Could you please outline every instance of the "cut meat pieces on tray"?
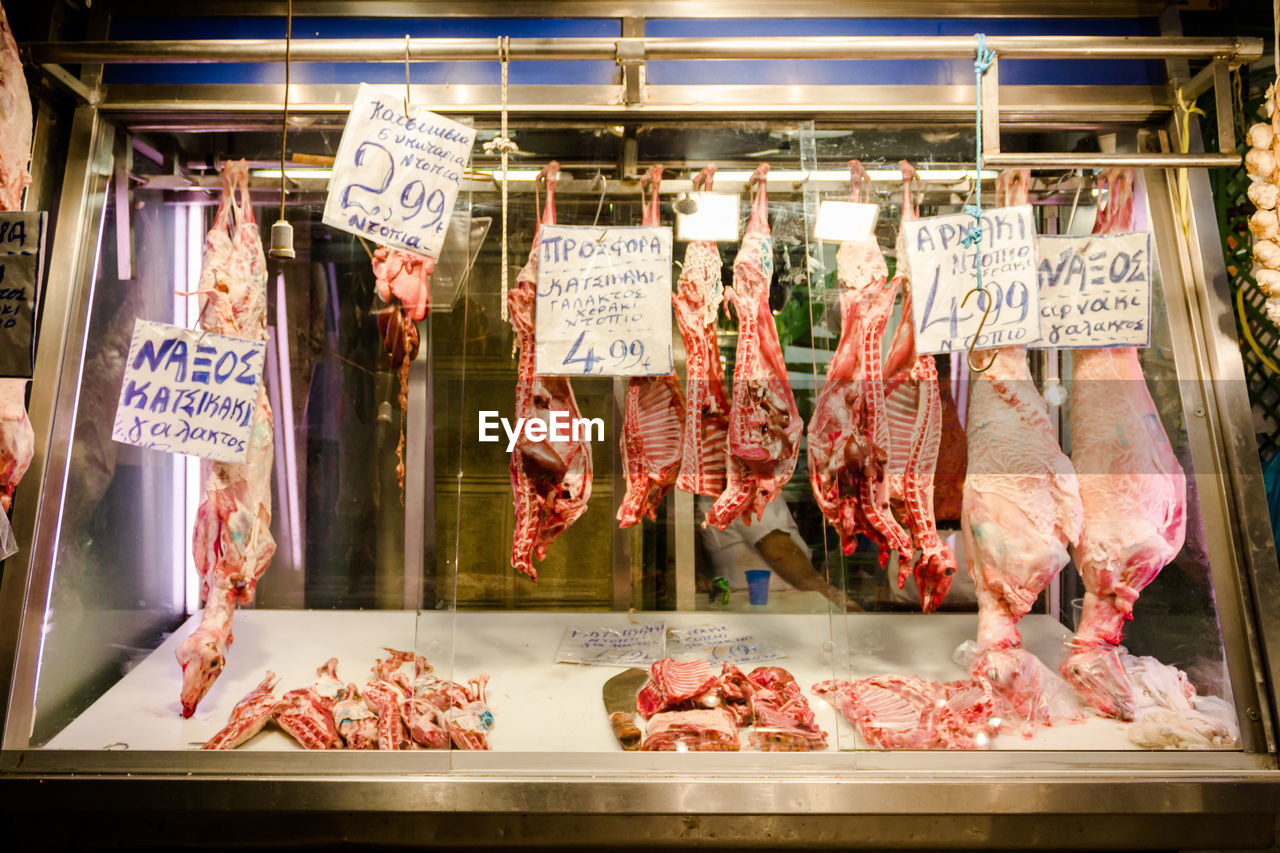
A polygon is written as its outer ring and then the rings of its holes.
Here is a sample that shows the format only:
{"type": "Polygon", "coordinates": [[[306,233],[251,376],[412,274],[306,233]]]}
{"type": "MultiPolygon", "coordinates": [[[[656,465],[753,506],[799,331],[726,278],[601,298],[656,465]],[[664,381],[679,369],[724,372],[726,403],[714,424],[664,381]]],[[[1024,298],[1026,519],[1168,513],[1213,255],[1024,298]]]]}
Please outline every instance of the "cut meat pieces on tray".
{"type": "MultiPolygon", "coordinates": [[[[635,526],[645,516],[656,521],[658,508],[665,496],[675,487],[681,464],[685,424],[684,398],[675,375],[631,378],[628,383],[620,443],[627,489],[618,509],[617,518],[621,527],[635,526]]],[[[651,195],[642,215],[642,226],[659,225],[659,191],[663,166],[654,164],[641,182],[641,192],[648,185],[651,195]]]]}
{"type": "MultiPolygon", "coordinates": [[[[723,298],[722,263],[716,241],[696,241],[689,242],[673,299],[675,315],[685,347],[687,380],[686,385],[684,443],[677,488],[689,493],[717,497],[724,491],[727,479],[729,397],[717,339],[717,318],[723,298]]],[[[693,180],[694,189],[711,192],[716,167],[710,163],[693,180]]]]}
{"type": "Polygon", "coordinates": [[[655,715],[647,724],[647,735],[639,749],[645,751],[736,751],[740,749],[737,726],[732,715],[722,709],[702,709],[698,710],[661,712],[655,715]]]}
{"type": "Polygon", "coordinates": [[[767,301],[773,274],[772,239],[768,221],[767,181],[768,163],[759,164],[749,183],[758,189],[734,267],[734,283],[729,295],[738,317],[738,337],[729,423],[729,457],[726,489],[708,512],[705,523],[723,529],[740,517],[749,524],[767,504],[777,499],[796,468],[803,425],[789,381],[775,322],[767,301]]]}
{"type": "MultiPolygon", "coordinates": [[[[532,561],[544,559],[549,545],[586,511],[592,487],[592,459],[590,443],[585,435],[568,441],[531,440],[528,430],[522,430],[511,456],[510,473],[514,498],[514,528],[511,566],[536,581],[537,573],[532,561]]],[[[535,320],[539,237],[542,224],[555,224],[554,187],[559,164],[553,161],[539,173],[547,181],[547,202],[538,224],[528,262],[518,275],[516,287],[508,294],[511,322],[516,334],[519,353],[515,417],[541,421],[548,427],[542,433],[551,436],[550,419],[553,412],[563,413],[571,424],[581,416],[568,378],[535,375],[535,320]]]]}
{"type": "MultiPolygon", "coordinates": [[[[258,581],[267,568],[276,548],[270,529],[274,439],[272,415],[264,382],[260,387],[244,464],[201,461],[201,497],[193,532],[193,554],[205,605],[200,625],[181,644],[176,655],[182,669],[182,715],[189,718],[224,668],[226,650],[232,641],[231,621],[235,605],[251,603],[258,581]]],[[[200,298],[200,327],[206,331],[257,341],[266,339],[266,262],[249,198],[247,161],[224,164],[222,198],[212,226],[206,237],[198,290],[200,298]]]]}
{"type": "Polygon", "coordinates": [[[717,678],[706,661],[700,660],[681,663],[665,657],[651,665],[650,678],[637,694],[636,704],[639,713],[647,718],[661,711],[679,708],[697,699],[717,685],[717,678]]]}

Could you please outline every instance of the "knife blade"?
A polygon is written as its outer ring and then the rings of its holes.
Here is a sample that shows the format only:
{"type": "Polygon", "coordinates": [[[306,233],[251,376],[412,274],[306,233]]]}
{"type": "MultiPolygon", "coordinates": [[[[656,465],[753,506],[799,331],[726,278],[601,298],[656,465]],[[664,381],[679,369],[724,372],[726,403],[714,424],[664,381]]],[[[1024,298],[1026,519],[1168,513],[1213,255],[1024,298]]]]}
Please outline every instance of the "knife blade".
{"type": "Polygon", "coordinates": [[[602,689],[603,701],[616,739],[623,750],[632,751],[639,747],[642,737],[636,707],[636,695],[648,678],[648,671],[640,669],[632,668],[618,673],[605,682],[602,689]]]}

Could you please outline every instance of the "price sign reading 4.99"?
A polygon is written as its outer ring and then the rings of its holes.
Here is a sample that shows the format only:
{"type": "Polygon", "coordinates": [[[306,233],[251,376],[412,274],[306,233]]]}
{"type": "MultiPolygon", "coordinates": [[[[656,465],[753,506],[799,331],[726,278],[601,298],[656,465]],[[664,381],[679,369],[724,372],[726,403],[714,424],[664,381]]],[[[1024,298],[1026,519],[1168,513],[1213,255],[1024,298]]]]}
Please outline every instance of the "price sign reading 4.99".
{"type": "Polygon", "coordinates": [[[535,342],[535,372],[540,375],[653,376],[672,373],[671,292],[672,235],[669,226],[614,227],[608,228],[546,225],[541,230],[539,243],[535,342]]]}
{"type": "Polygon", "coordinates": [[[474,129],[422,109],[405,109],[403,89],[380,88],[361,83],[336,156],[323,216],[324,224],[366,237],[377,243],[403,249],[438,259],[460,184],[466,170],[475,137],[474,129]]]}
{"type": "Polygon", "coordinates": [[[981,249],[963,242],[975,222],[967,213],[919,219],[902,223],[910,273],[913,316],[917,353],[943,353],[962,350],[1033,344],[1040,339],[1040,316],[1038,303],[1036,237],[1031,206],[1025,205],[983,211],[981,249]],[[963,301],[977,283],[976,264],[980,264],[985,295],[978,293],[963,301]],[[990,299],[990,310],[980,336],[974,339],[990,299]]]}

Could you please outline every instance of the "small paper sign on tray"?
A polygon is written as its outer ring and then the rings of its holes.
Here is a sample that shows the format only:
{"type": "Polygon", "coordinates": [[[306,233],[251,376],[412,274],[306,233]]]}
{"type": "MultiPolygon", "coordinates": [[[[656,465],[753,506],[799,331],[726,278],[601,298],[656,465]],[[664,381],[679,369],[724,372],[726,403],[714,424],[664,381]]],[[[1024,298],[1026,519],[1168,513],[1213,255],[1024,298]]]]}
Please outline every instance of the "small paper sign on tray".
{"type": "Polygon", "coordinates": [[[555,662],[631,667],[647,667],[664,656],[666,629],[664,622],[633,624],[622,628],[586,625],[566,627],[556,654],[555,662]]]}
{"type": "Polygon", "coordinates": [[[905,221],[903,227],[910,279],[917,353],[945,353],[963,350],[971,345],[974,350],[1013,345],[1031,345],[1040,340],[1035,222],[1030,204],[984,211],[982,217],[981,259],[977,258],[976,247],[962,242],[976,221],[966,213],[905,221]],[[977,286],[976,262],[981,264],[983,287],[990,296],[974,295],[964,304],[965,296],[977,286]],[[992,307],[980,338],[974,340],[989,299],[992,307]]]}
{"type": "Polygon", "coordinates": [[[840,243],[861,241],[872,238],[878,217],[879,206],[874,204],[824,200],[820,206],[814,232],[816,238],[823,241],[840,243]]]}
{"type": "Polygon", "coordinates": [[[256,410],[265,354],[265,342],[213,334],[140,319],[136,321],[112,432],[113,440],[135,446],[202,457],[221,462],[242,463],[247,453],[256,410]]]}
{"type": "Polygon", "coordinates": [[[43,246],[47,214],[43,212],[0,212],[0,377],[29,378],[32,374],[34,346],[34,313],[43,274],[43,246]]]}
{"type": "Polygon", "coordinates": [[[744,665],[782,658],[786,656],[782,650],[770,643],[723,624],[706,624],[684,629],[670,629],[667,638],[666,654],[678,661],[705,660],[714,663],[732,663],[736,665],[744,665]]]}
{"type": "Polygon", "coordinates": [[[739,238],[739,217],[740,195],[735,194],[708,192],[692,192],[687,194],[687,199],[694,207],[693,213],[676,213],[676,237],[681,241],[704,241],[737,242],[739,238]]]}
{"type": "Polygon", "coordinates": [[[376,87],[361,83],[336,155],[322,222],[386,245],[434,258],[439,258],[460,184],[466,170],[475,137],[475,129],[411,105],[406,115],[402,88],[376,87]]]}
{"type": "Polygon", "coordinates": [[[535,372],[540,375],[652,376],[672,374],[671,228],[663,226],[615,227],[608,228],[543,225],[539,243],[535,341],[535,372]]]}
{"type": "Polygon", "coordinates": [[[1042,339],[1037,346],[1055,348],[1091,348],[1121,346],[1148,346],[1150,342],[1150,309],[1152,278],[1149,235],[1144,232],[1082,236],[1043,236],[1038,238],[1039,264],[1039,293],[1042,339]]]}

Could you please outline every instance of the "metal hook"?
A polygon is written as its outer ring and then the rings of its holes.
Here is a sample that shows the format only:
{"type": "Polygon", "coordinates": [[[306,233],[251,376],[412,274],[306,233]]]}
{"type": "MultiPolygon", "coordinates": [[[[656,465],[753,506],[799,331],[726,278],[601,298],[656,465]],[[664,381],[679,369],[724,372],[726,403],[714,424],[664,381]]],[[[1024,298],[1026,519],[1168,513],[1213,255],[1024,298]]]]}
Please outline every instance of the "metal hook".
{"type": "Polygon", "coordinates": [[[597,227],[607,192],[607,180],[601,172],[597,172],[591,181],[590,188],[594,189],[598,182],[600,189],[600,195],[597,208],[593,222],[593,227],[597,227]]]}
{"type": "Polygon", "coordinates": [[[990,369],[995,359],[995,353],[991,359],[984,367],[975,366],[973,346],[981,335],[993,306],[993,301],[985,287],[975,287],[966,293],[961,303],[961,309],[965,306],[969,298],[976,293],[986,297],[987,301],[978,329],[976,330],[967,347],[966,361],[971,373],[978,374],[990,369]]]}

